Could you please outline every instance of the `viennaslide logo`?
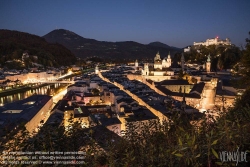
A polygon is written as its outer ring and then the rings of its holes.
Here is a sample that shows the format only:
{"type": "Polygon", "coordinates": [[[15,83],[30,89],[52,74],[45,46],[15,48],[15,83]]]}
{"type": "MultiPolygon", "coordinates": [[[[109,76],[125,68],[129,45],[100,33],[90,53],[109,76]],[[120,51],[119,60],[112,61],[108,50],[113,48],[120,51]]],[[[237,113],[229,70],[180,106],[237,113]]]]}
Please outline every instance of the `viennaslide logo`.
{"type": "Polygon", "coordinates": [[[222,163],[227,162],[233,162],[237,163],[235,164],[237,167],[238,163],[244,162],[248,162],[247,159],[247,151],[241,152],[243,151],[239,151],[239,146],[237,150],[238,151],[231,151],[233,152],[227,151],[223,151],[219,152],[219,157],[222,163]]]}

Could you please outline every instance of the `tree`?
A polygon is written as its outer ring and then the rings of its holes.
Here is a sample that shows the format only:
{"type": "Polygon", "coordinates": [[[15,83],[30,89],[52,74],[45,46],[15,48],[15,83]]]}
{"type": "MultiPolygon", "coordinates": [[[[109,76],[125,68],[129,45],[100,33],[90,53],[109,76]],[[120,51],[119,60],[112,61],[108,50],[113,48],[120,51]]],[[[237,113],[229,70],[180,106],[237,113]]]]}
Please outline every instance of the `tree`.
{"type": "Polygon", "coordinates": [[[97,89],[95,88],[91,90],[92,94],[95,95],[99,95],[100,91],[97,89]]]}
{"type": "Polygon", "coordinates": [[[243,52],[240,62],[240,63],[242,66],[241,70],[240,71],[240,72],[243,76],[243,80],[242,78],[243,83],[245,83],[249,88],[250,82],[250,39],[247,38],[246,41],[247,42],[246,45],[245,50],[241,51],[243,52]]]}
{"type": "Polygon", "coordinates": [[[193,84],[197,84],[197,79],[196,78],[192,78],[191,80],[193,84]]]}
{"type": "Polygon", "coordinates": [[[221,70],[224,68],[223,63],[224,65],[222,58],[219,58],[217,64],[217,68],[221,70]]]}

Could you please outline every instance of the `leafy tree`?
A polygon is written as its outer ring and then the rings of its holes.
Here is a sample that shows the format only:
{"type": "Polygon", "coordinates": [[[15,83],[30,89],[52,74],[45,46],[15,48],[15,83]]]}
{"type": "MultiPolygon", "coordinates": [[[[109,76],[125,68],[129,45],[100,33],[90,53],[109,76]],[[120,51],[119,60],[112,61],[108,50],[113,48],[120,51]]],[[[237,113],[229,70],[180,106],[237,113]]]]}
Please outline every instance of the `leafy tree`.
{"type": "MultiPolygon", "coordinates": [[[[21,59],[21,57],[24,52],[28,52],[30,56],[37,55],[38,57],[38,63],[48,66],[70,65],[75,63],[76,59],[76,57],[67,49],[61,45],[59,44],[55,44],[47,43],[43,38],[33,35],[16,31],[2,30],[0,30],[0,59],[1,57],[0,63],[2,64],[7,61],[10,60],[17,59],[21,59]],[[3,55],[5,60],[1,60],[3,55]]],[[[32,57],[30,58],[33,62],[32,57]]]]}
{"type": "MultiPolygon", "coordinates": [[[[245,85],[250,85],[250,39],[247,38],[246,41],[247,42],[245,48],[246,49],[241,52],[243,52],[242,57],[240,63],[242,66],[241,71],[240,69],[240,73],[243,75],[243,83],[247,84],[245,85]]],[[[249,33],[250,35],[250,32],[249,33]]]]}
{"type": "Polygon", "coordinates": [[[100,91],[97,89],[95,88],[91,90],[92,94],[95,95],[99,95],[100,91]]]}

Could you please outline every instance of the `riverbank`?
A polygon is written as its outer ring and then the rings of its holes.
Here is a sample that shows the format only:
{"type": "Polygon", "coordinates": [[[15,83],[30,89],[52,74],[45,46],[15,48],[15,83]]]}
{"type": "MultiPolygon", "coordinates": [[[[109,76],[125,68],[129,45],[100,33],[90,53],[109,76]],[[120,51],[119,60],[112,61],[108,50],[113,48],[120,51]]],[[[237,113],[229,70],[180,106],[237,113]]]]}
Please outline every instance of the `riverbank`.
{"type": "Polygon", "coordinates": [[[49,84],[45,83],[43,84],[42,84],[34,86],[27,85],[18,87],[16,88],[9,89],[1,91],[0,92],[0,97],[2,96],[6,96],[18,93],[20,93],[30,90],[39,88],[44,86],[51,85],[53,84],[49,84]]]}

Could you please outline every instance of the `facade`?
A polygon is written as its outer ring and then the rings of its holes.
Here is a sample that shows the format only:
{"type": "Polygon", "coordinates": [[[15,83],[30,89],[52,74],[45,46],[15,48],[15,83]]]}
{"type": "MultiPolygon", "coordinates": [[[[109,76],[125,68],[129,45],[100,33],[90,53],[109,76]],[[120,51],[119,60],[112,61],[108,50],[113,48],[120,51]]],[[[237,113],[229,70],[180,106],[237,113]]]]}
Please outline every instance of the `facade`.
{"type": "Polygon", "coordinates": [[[224,109],[229,109],[227,108],[233,107],[234,104],[236,99],[237,99],[237,94],[236,92],[229,89],[228,89],[224,86],[222,86],[226,84],[224,82],[220,80],[220,81],[215,84],[217,84],[216,91],[215,102],[215,106],[219,109],[221,110],[219,111],[224,111],[224,109]]]}
{"type": "Polygon", "coordinates": [[[194,46],[198,46],[202,45],[206,46],[215,45],[231,45],[231,42],[229,38],[224,39],[226,40],[220,40],[217,36],[216,38],[208,39],[204,42],[194,42],[194,46]]]}
{"type": "Polygon", "coordinates": [[[184,52],[190,52],[191,48],[189,45],[187,48],[184,48],[184,52]]]}
{"type": "Polygon", "coordinates": [[[144,65],[144,69],[142,71],[142,77],[143,75],[146,79],[150,79],[156,81],[160,81],[164,80],[169,79],[172,77],[170,76],[174,76],[174,72],[171,68],[171,64],[172,62],[171,57],[169,52],[168,57],[161,59],[159,52],[158,52],[155,57],[153,66],[149,66],[149,63],[145,63],[144,65]]]}
{"type": "Polygon", "coordinates": [[[164,68],[169,68],[171,65],[171,61],[170,52],[167,58],[164,58],[162,61],[159,53],[160,52],[158,52],[155,57],[154,60],[154,69],[158,69],[162,70],[164,68]]]}
{"type": "Polygon", "coordinates": [[[59,74],[53,74],[45,72],[36,72],[38,73],[33,72],[35,73],[30,73],[14,75],[8,75],[4,78],[7,80],[8,79],[12,81],[20,80],[23,83],[34,83],[46,81],[51,81],[56,80],[59,76],[59,74]]]}
{"type": "Polygon", "coordinates": [[[189,84],[187,80],[166,80],[164,81],[163,81],[159,84],[162,86],[173,92],[185,93],[189,93],[193,87],[195,85],[189,84]]]}

